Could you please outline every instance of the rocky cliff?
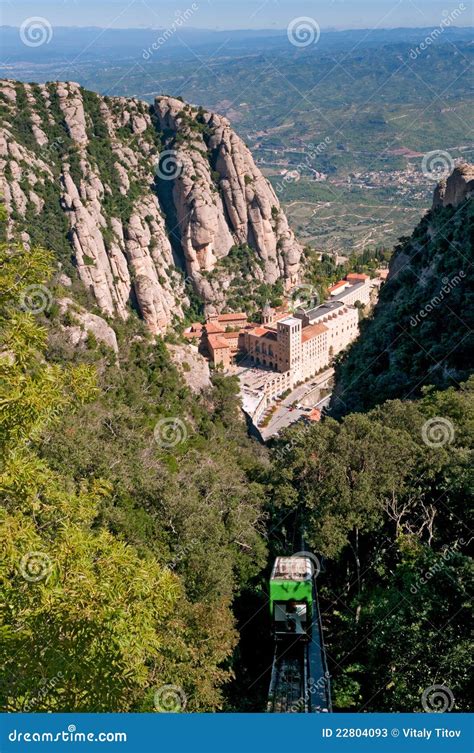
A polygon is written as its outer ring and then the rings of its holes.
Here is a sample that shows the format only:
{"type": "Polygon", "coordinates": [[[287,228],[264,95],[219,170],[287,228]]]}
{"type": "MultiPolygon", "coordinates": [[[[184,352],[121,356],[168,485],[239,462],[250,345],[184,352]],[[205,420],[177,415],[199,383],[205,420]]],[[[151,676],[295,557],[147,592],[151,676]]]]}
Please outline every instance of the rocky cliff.
{"type": "Polygon", "coordinates": [[[360,336],[336,368],[336,386],[332,403],[333,414],[338,416],[351,411],[366,410],[387,399],[417,397],[424,386],[434,385],[440,388],[457,385],[468,378],[474,368],[474,311],[472,303],[474,299],[474,199],[471,195],[474,166],[464,165],[456,168],[445,184],[437,187],[432,208],[421,221],[410,238],[402,238],[391,259],[388,279],[382,289],[372,317],[362,322],[360,336]]]}
{"type": "Polygon", "coordinates": [[[465,163],[457,166],[446,180],[442,180],[438,185],[435,190],[433,201],[433,208],[452,206],[457,206],[463,201],[474,193],[474,165],[465,163]]]}
{"type": "Polygon", "coordinates": [[[161,96],[155,100],[155,111],[159,128],[165,135],[165,149],[158,171],[160,180],[171,179],[173,183],[172,194],[179,234],[188,272],[192,277],[205,300],[223,302],[225,290],[231,281],[225,273],[219,275],[218,261],[227,255],[233,246],[250,246],[256,253],[255,276],[263,282],[274,283],[282,277],[288,287],[298,282],[299,264],[302,250],[289,227],[272,187],[257,168],[249,150],[231,128],[226,118],[184,104],[179,100],[161,96]]]}
{"type": "Polygon", "coordinates": [[[302,248],[295,239],[272,188],[256,167],[249,151],[224,118],[168,97],[159,97],[153,106],[135,99],[101,97],[73,83],[25,84],[7,80],[0,82],[0,141],[1,189],[8,213],[7,239],[20,238],[25,244],[40,243],[53,249],[67,274],[77,273],[85,286],[91,290],[102,313],[127,318],[131,306],[137,307],[152,333],[162,332],[188,306],[188,283],[209,309],[222,309],[237,284],[282,282],[285,288],[297,282],[302,248]],[[243,254],[248,262],[243,269],[239,262],[243,254]]]}

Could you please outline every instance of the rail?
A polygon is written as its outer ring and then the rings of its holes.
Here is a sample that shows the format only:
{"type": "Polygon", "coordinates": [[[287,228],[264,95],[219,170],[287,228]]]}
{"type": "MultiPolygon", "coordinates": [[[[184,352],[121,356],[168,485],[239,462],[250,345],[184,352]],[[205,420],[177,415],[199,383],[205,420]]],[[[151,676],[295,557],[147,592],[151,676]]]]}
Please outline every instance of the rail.
{"type": "Polygon", "coordinates": [[[308,671],[307,652],[307,644],[297,642],[289,648],[282,650],[281,646],[277,645],[272,669],[272,675],[267,710],[272,713],[305,712],[307,704],[305,700],[307,696],[308,671]]]}
{"type": "Polygon", "coordinates": [[[268,699],[267,711],[271,713],[323,713],[332,711],[330,679],[324,643],[321,617],[317,590],[314,584],[313,617],[310,641],[298,639],[289,644],[276,642],[268,699]]]}

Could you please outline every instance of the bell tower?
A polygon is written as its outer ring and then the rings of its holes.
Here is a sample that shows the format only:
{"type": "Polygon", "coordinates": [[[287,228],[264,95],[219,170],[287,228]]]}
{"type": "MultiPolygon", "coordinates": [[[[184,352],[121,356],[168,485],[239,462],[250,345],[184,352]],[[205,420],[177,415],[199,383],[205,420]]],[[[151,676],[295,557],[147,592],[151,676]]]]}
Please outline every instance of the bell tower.
{"type": "Polygon", "coordinates": [[[274,319],[274,311],[271,306],[267,301],[262,310],[262,321],[263,325],[267,326],[272,324],[274,319]]]}
{"type": "Polygon", "coordinates": [[[302,324],[301,320],[294,317],[288,317],[277,322],[277,334],[279,346],[279,362],[278,364],[280,372],[291,371],[293,384],[301,379],[302,361],[302,324]]]}

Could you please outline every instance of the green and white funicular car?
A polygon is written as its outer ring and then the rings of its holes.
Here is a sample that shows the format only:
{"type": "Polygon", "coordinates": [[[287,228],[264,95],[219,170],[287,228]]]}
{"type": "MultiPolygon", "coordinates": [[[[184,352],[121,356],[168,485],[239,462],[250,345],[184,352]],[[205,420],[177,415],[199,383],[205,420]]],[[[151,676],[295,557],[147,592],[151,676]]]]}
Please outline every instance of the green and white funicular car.
{"type": "Polygon", "coordinates": [[[312,615],[314,576],[314,565],[310,558],[305,556],[295,556],[291,557],[276,557],[270,580],[270,606],[274,632],[276,639],[285,637],[298,636],[309,638],[312,615]]]}

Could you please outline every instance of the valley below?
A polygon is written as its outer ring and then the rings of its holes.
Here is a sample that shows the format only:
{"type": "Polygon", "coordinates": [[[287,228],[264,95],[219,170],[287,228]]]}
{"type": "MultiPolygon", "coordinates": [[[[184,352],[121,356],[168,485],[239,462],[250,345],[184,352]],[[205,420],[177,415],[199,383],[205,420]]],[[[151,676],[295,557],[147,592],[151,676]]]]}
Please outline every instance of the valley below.
{"type": "Polygon", "coordinates": [[[64,45],[74,48],[89,39],[85,34],[57,31],[57,49],[41,50],[41,58],[7,45],[17,79],[43,81],[70,78],[102,94],[132,96],[151,103],[157,95],[171,95],[224,115],[249,147],[259,168],[270,180],[301,241],[331,253],[349,254],[375,245],[391,248],[400,236],[407,234],[428,208],[435,184],[459,162],[472,160],[472,92],[466,75],[473,56],[469,31],[452,28],[426,53],[413,58],[413,50],[423,37],[423,30],[372,31],[369,44],[363,32],[325,33],[320,44],[294,51],[285,35],[253,33],[248,39],[239,34],[209,33],[198,40],[184,28],[154,55],[145,54],[154,38],[152,31],[114,32],[121,39],[122,57],[111,59],[106,47],[117,42],[110,37],[99,60],[90,40],[84,54],[77,54],[71,71],[64,62],[64,45]]]}

